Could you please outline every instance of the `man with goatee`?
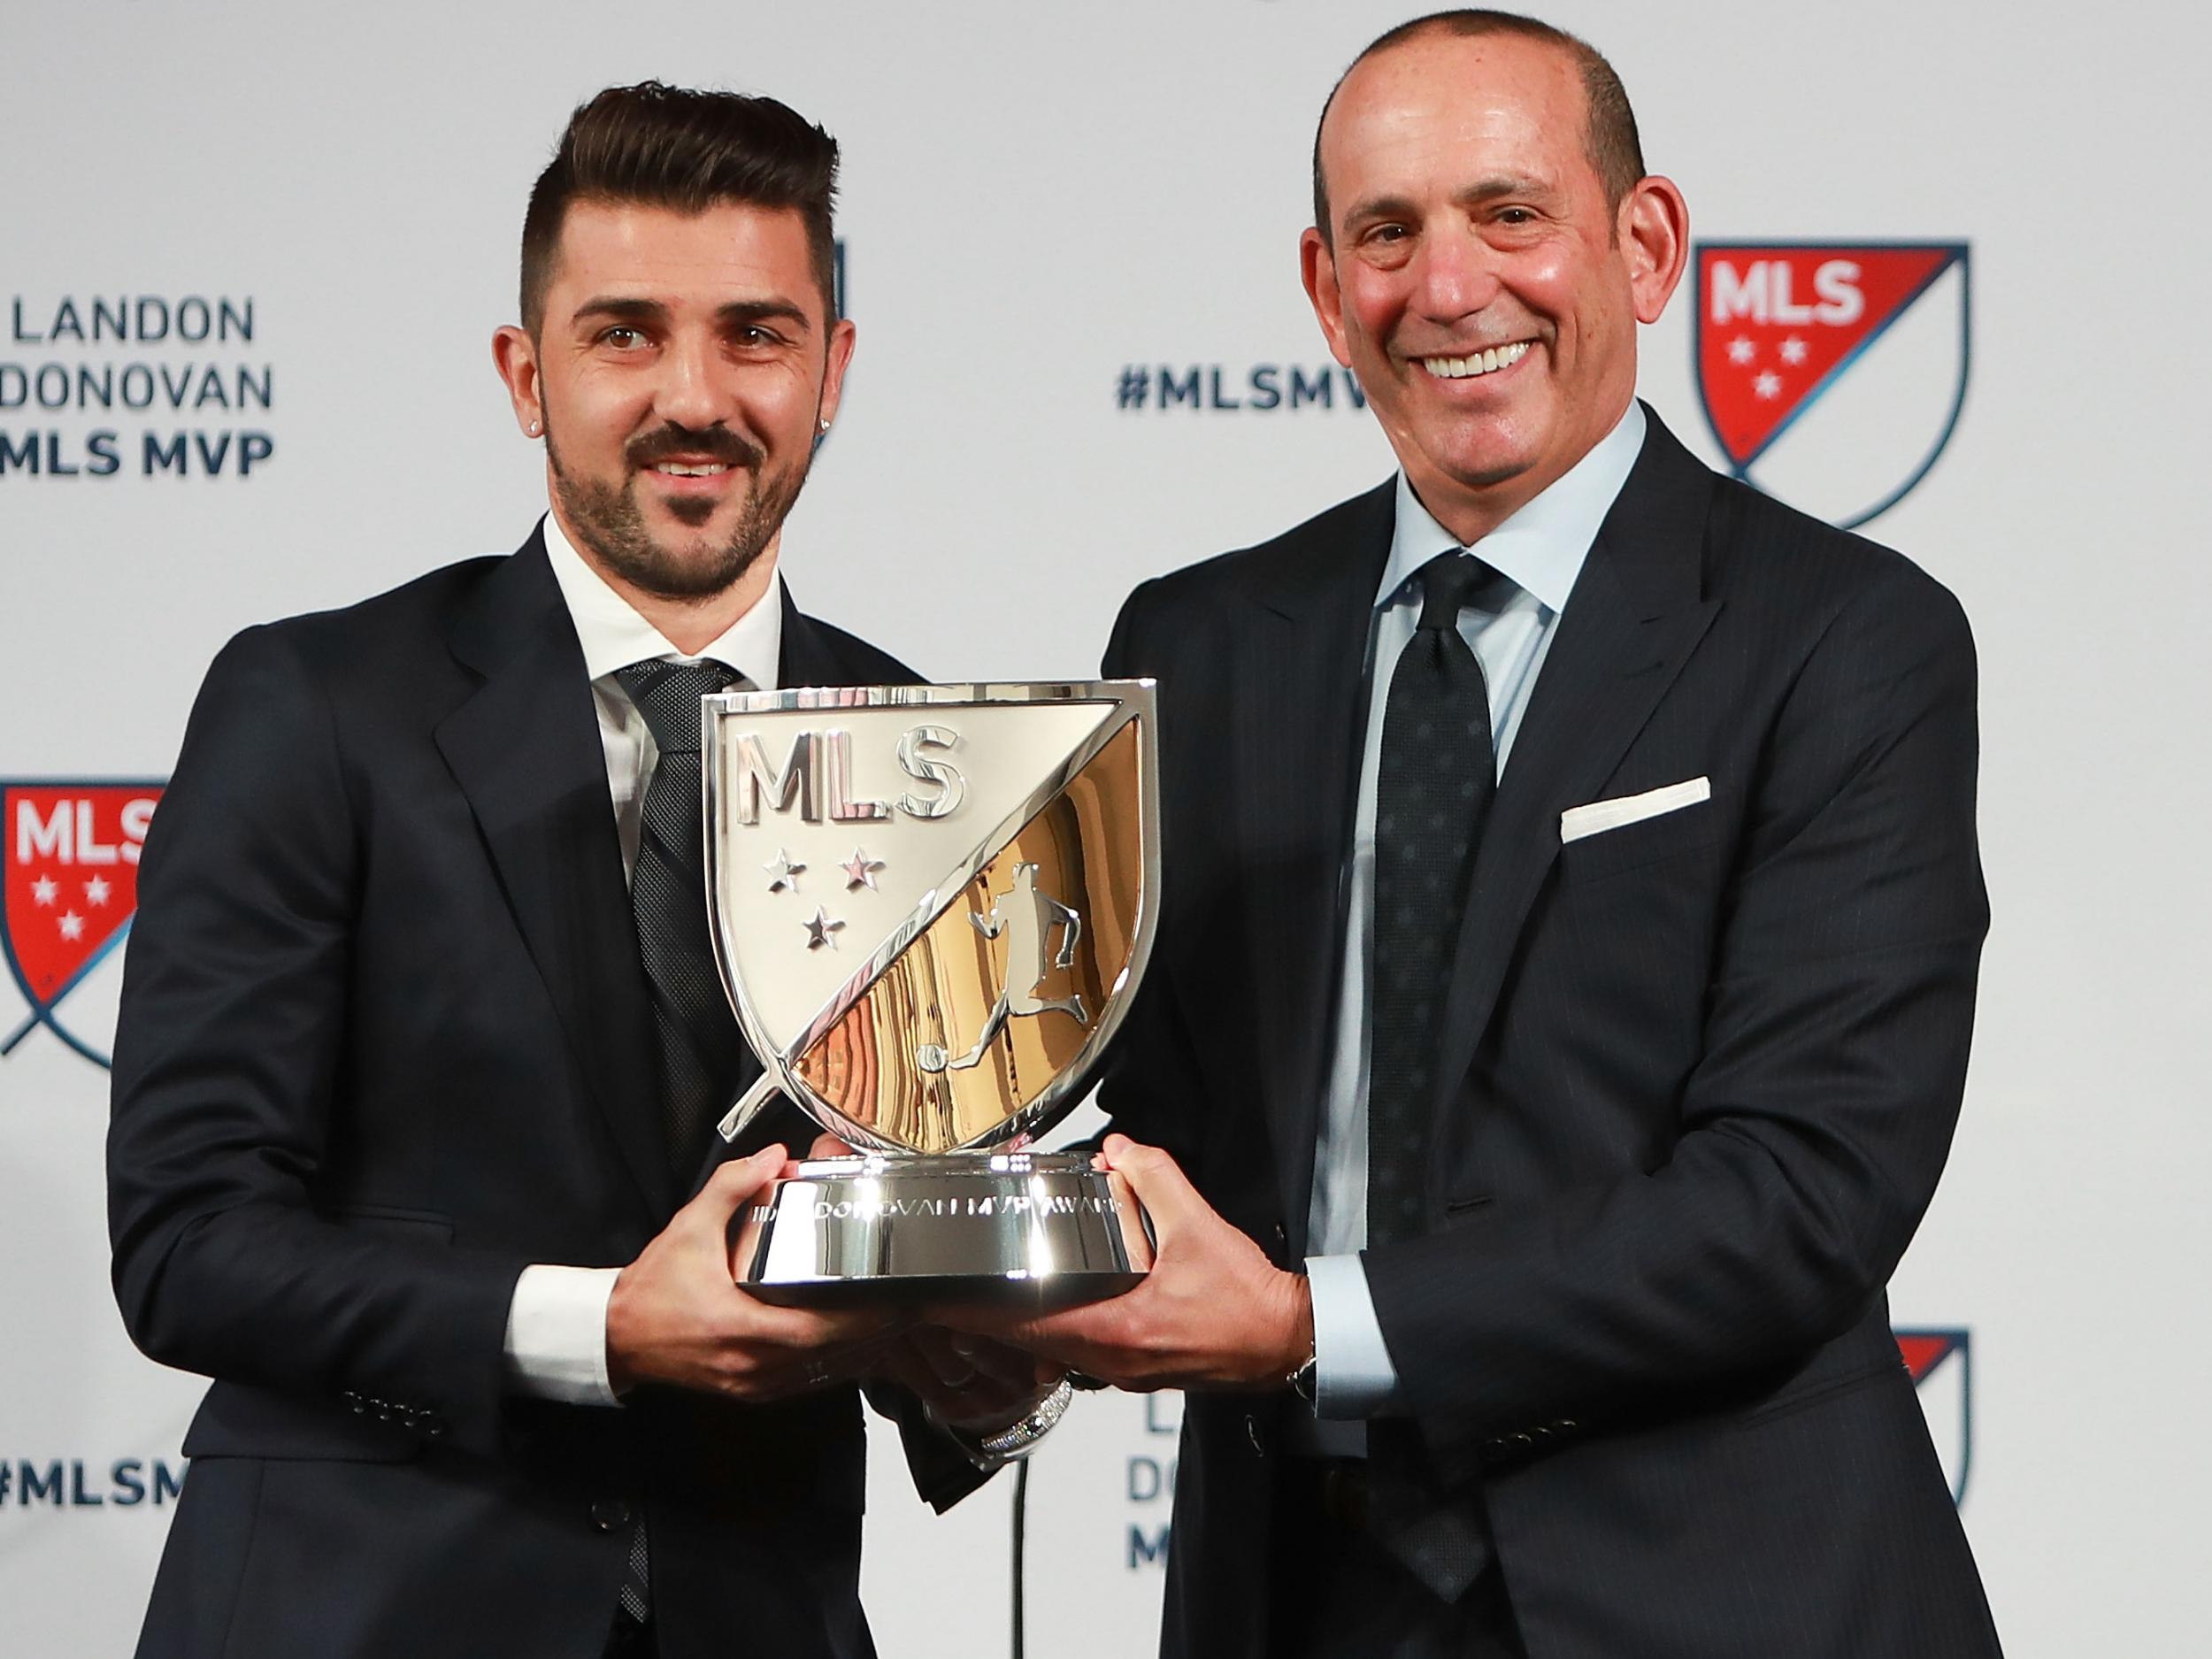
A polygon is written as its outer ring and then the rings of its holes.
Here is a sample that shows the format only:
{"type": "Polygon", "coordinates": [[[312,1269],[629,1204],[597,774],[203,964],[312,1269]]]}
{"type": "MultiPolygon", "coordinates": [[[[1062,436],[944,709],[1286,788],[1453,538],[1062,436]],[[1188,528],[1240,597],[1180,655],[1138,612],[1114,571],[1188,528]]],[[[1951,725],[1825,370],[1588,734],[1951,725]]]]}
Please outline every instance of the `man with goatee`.
{"type": "MultiPolygon", "coordinates": [[[[771,1308],[733,1286],[725,1247],[729,1217],[811,1133],[788,1111],[726,1149],[712,1125],[758,1072],[721,994],[710,952],[701,876],[699,697],[719,689],[910,681],[902,664],[795,607],[780,580],[781,527],[839,403],[855,335],[833,296],[834,141],[779,102],[646,85],[607,91],[580,110],[532,196],[523,238],[520,326],[499,329],[494,349],[522,433],[545,442],[551,509],[515,554],[454,565],[348,610],[249,629],[211,668],[146,854],[119,1035],[110,1163],[115,1286],[131,1334],[152,1357],[215,1379],[184,1445],[194,1463],[152,1595],[140,1653],[248,1659],[599,1659],[603,1654],[856,1659],[872,1651],[856,1593],[864,1449],[858,1377],[893,1370],[925,1388],[938,1420],[979,1432],[1027,1410],[1035,1373],[957,1361],[944,1387],[876,1314],[771,1308]]],[[[894,1390],[919,1489],[941,1508],[981,1479],[953,1436],[894,1390]]]]}

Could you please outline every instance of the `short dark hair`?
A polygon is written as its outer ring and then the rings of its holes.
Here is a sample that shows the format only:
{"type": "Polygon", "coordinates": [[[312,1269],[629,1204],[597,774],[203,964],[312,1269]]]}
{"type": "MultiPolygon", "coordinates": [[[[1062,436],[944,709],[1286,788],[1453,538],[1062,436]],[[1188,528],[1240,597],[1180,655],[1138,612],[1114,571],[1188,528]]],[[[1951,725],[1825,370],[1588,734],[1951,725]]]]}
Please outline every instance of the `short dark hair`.
{"type": "Polygon", "coordinates": [[[567,210],[578,202],[639,204],[694,215],[728,203],[797,211],[804,224],[826,315],[835,315],[833,208],[839,158],[838,144],[828,133],[774,98],[674,88],[650,81],[606,89],[576,109],[555,154],[533,188],[523,227],[519,294],[522,323],[534,335],[539,330],[567,210]]]}
{"type": "Polygon", "coordinates": [[[1313,155],[1314,223],[1325,240],[1333,242],[1327,192],[1321,160],[1321,128],[1345,80],[1368,58],[1431,34],[1466,37],[1502,35],[1539,42],[1565,52],[1579,71],[1586,99],[1585,150],[1607,194],[1609,208],[1615,209],[1646,173],[1634,114],[1619,77],[1603,56],[1581,38],[1531,17],[1494,10],[1463,9],[1432,13],[1402,24],[1376,39],[1357,56],[1332,89],[1317,126],[1313,155]]]}

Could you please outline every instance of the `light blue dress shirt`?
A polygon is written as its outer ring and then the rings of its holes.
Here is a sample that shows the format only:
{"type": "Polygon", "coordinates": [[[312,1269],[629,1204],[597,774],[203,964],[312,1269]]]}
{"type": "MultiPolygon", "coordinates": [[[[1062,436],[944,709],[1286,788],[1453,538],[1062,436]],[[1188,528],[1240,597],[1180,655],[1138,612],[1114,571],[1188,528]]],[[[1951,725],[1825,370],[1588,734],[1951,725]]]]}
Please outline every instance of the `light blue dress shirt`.
{"type": "MultiPolygon", "coordinates": [[[[1462,546],[1422,505],[1401,472],[1392,543],[1371,621],[1366,666],[1367,718],[1344,902],[1344,950],[1326,1097],[1321,1116],[1307,1236],[1317,1357],[1317,1422],[1310,1450],[1353,1455],[1364,1450],[1363,1418],[1391,1413],[1396,1374],[1377,1319],[1361,1256],[1366,1239],[1368,1081],[1371,1036],[1372,919],[1376,807],[1385,703],[1397,659],[1416,629],[1421,594],[1410,579],[1431,558],[1462,546]]],[[[1459,631],[1479,659],[1486,686],[1500,778],[1554,635],[1592,543],[1643,447],[1647,419],[1633,401],[1624,417],[1573,468],[1470,549],[1499,573],[1461,613],[1459,631]]]]}

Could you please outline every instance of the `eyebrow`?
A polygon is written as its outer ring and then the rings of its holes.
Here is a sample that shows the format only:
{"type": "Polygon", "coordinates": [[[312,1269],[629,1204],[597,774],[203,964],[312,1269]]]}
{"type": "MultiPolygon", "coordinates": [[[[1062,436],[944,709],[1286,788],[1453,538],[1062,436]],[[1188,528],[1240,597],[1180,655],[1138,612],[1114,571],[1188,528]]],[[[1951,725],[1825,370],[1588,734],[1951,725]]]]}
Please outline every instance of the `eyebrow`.
{"type": "Polygon", "coordinates": [[[578,306],[573,315],[578,322],[588,319],[624,322],[651,322],[665,320],[667,309],[658,302],[647,299],[600,296],[588,300],[578,306]]]}
{"type": "MultiPolygon", "coordinates": [[[[670,316],[666,306],[654,299],[599,295],[583,302],[574,312],[574,319],[641,324],[664,324],[670,316]]],[[[802,307],[786,299],[730,302],[716,310],[717,322],[725,328],[777,319],[791,323],[803,334],[811,328],[810,319],[802,307]]]]}
{"type": "Polygon", "coordinates": [[[779,320],[793,323],[803,334],[811,328],[811,321],[806,311],[795,302],[780,299],[729,303],[718,309],[717,320],[726,327],[762,321],[779,320]]]}

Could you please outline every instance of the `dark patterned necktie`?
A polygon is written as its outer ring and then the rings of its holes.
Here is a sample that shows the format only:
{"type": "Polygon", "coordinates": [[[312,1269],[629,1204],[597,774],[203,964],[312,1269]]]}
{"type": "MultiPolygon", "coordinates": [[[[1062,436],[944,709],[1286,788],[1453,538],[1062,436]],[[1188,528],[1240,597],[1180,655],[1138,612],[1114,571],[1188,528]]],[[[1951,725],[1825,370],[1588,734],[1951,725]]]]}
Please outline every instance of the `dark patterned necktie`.
{"type": "MultiPolygon", "coordinates": [[[[1416,573],[1423,604],[1415,633],[1395,664],[1385,705],[1375,830],[1368,1128],[1367,1238],[1371,1246],[1412,1239],[1423,1233],[1437,1042],[1477,847],[1496,782],[1489,703],[1479,662],[1457,630],[1461,610],[1494,574],[1473,557],[1455,552],[1432,558],[1416,573]]],[[[1370,1531],[1432,1594],[1449,1603],[1465,1593],[1491,1559],[1487,1527],[1479,1494],[1439,1489],[1418,1426],[1409,1419],[1383,1417],[1369,1423],[1370,1531]]]]}
{"type": "Polygon", "coordinates": [[[633,909],[641,962],[649,982],[657,1041],[657,1079],[671,1166],[681,1192],[703,1154],[707,1130],[753,1075],[753,1063],[722,989],[709,934],[704,878],[700,741],[701,697],[731,688],[750,689],[750,683],[720,664],[652,661],[625,667],[616,674],[651,731],[659,755],[641,804],[641,834],[632,879],[633,909]]]}
{"type": "Polygon", "coordinates": [[[1431,560],[1415,574],[1424,599],[1416,631],[1397,661],[1386,700],[1377,803],[1373,893],[1371,1032],[1368,1109],[1368,1240],[1372,1245],[1406,1240],[1421,1234],[1437,1031],[1479,836],[1494,789],[1495,770],[1489,703],[1480,664],[1457,629],[1460,612],[1473,594],[1494,578],[1488,566],[1455,551],[1431,560]]]}
{"type": "MultiPolygon", "coordinates": [[[[618,670],[616,676],[652,733],[658,757],[641,804],[640,837],[630,890],[640,955],[648,982],[656,1035],[656,1078],[669,1160],[680,1198],[702,1156],[708,1125],[750,1078],[750,1056],[722,990],[707,929],[701,760],[702,696],[751,683],[720,664],[649,661],[618,670]]],[[[641,1625],[650,1612],[649,1539],[642,1514],[633,1525],[619,1601],[624,1614],[641,1625]]]]}

